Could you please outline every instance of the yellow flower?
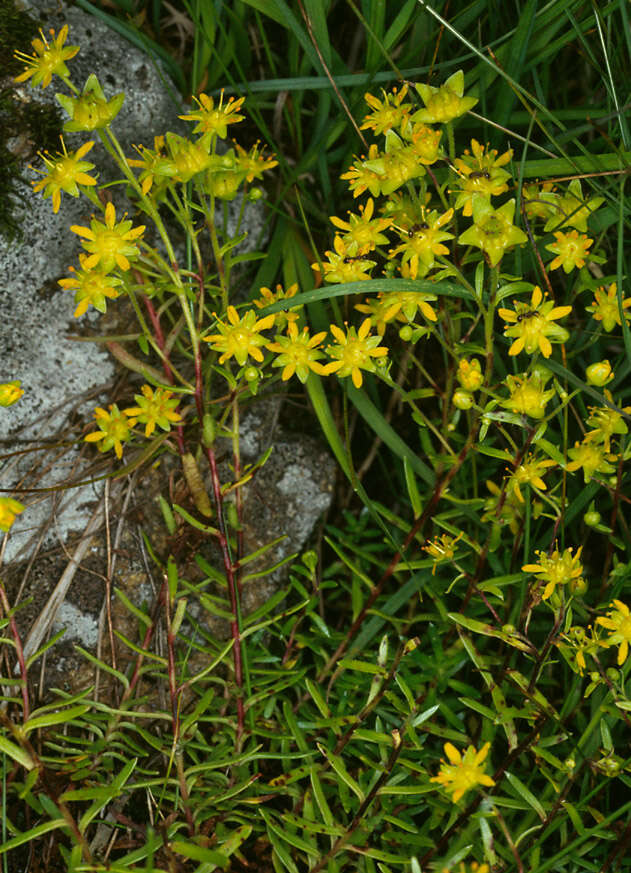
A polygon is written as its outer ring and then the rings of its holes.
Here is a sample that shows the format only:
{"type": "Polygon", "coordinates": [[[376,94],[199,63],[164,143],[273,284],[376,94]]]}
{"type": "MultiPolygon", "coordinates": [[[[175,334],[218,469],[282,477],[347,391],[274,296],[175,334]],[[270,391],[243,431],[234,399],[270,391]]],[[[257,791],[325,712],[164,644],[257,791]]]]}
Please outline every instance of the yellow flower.
{"type": "Polygon", "coordinates": [[[438,563],[445,561],[452,560],[455,554],[455,548],[456,544],[464,534],[460,533],[457,537],[451,536],[447,534],[442,534],[440,538],[436,536],[433,541],[428,541],[422,548],[434,559],[432,571],[434,576],[438,563]]]}
{"type": "MultiPolygon", "coordinates": [[[[604,407],[589,407],[590,414],[587,421],[592,430],[587,433],[584,438],[586,442],[602,442],[606,452],[610,452],[610,440],[615,435],[625,435],[628,431],[628,427],[623,417],[622,412],[628,416],[631,412],[631,407],[627,406],[621,409],[602,406],[604,407]]],[[[604,394],[609,403],[613,404],[612,393],[605,389],[604,394]]]]}
{"type": "MultiPolygon", "coordinates": [[[[346,283],[371,279],[370,272],[377,262],[351,254],[348,247],[340,236],[335,236],[334,241],[334,251],[328,251],[324,254],[329,260],[322,263],[325,281],[332,283],[346,283]]],[[[320,270],[319,264],[315,263],[311,265],[313,270],[320,270]]]]}
{"type": "Polygon", "coordinates": [[[466,149],[463,157],[454,159],[454,166],[462,180],[462,185],[455,203],[455,209],[463,208],[463,216],[468,217],[472,215],[473,209],[473,195],[478,194],[489,199],[493,196],[498,196],[508,190],[507,180],[510,179],[510,173],[501,168],[511,160],[513,153],[510,149],[497,158],[498,150],[490,150],[485,153],[485,147],[472,138],[471,143],[471,153],[466,149]]]}
{"type": "Polygon", "coordinates": [[[371,144],[369,147],[368,158],[362,156],[354,161],[349,170],[342,174],[340,178],[344,180],[349,180],[349,188],[352,192],[354,197],[358,197],[368,189],[373,196],[378,196],[381,192],[381,183],[383,172],[378,172],[373,168],[372,163],[379,155],[377,144],[371,144]]]}
{"type": "Polygon", "coordinates": [[[200,109],[186,115],[178,116],[184,120],[198,122],[192,133],[199,133],[210,142],[215,135],[224,140],[227,134],[227,125],[244,120],[245,116],[237,114],[246,98],[241,97],[237,99],[230,97],[224,106],[224,91],[222,90],[220,95],[219,104],[215,109],[214,99],[203,93],[193,99],[200,109]]]}
{"type": "Polygon", "coordinates": [[[554,307],[554,302],[545,300],[539,286],[535,286],[529,304],[514,300],[514,310],[500,308],[497,313],[505,321],[509,323],[504,330],[506,337],[516,337],[509,350],[509,355],[516,355],[524,349],[529,355],[538,350],[547,358],[551,356],[551,340],[556,343],[566,342],[570,333],[564,328],[553,323],[556,319],[566,316],[571,312],[571,306],[554,307]]]}
{"type": "Polygon", "coordinates": [[[128,416],[133,416],[137,422],[145,423],[145,436],[149,437],[158,425],[162,430],[170,431],[172,422],[181,422],[182,416],[174,410],[180,401],[179,397],[172,397],[173,392],[159,386],[155,391],[148,385],[143,385],[141,389],[142,394],[133,396],[139,406],[124,409],[123,413],[128,416]]]}
{"type": "Polygon", "coordinates": [[[372,129],[375,135],[382,134],[393,128],[400,128],[409,117],[412,107],[411,103],[402,103],[408,92],[408,85],[404,84],[399,91],[395,86],[389,94],[382,90],[383,101],[367,92],[363,97],[373,111],[366,115],[360,129],[372,129]]]}
{"type": "Polygon", "coordinates": [[[41,39],[35,38],[31,44],[35,50],[35,54],[31,56],[19,51],[14,52],[14,57],[27,65],[27,69],[15,78],[15,82],[23,82],[32,76],[32,85],[36,86],[41,84],[44,89],[50,84],[53,74],[65,80],[69,78],[69,71],[65,63],[76,55],[80,50],[78,46],[71,46],[63,47],[68,34],[68,26],[64,25],[56,37],[54,29],[50,29],[49,33],[52,39],[52,45],[48,42],[42,30],[40,30],[41,39]]]}
{"type": "Polygon", "coordinates": [[[341,378],[350,375],[356,388],[361,387],[363,380],[361,370],[375,372],[376,368],[372,357],[382,357],[388,355],[388,349],[378,345],[380,341],[380,336],[369,336],[371,325],[371,318],[366,318],[357,331],[354,327],[347,327],[346,335],[337,325],[330,325],[331,332],[338,341],[338,344],[328,346],[327,351],[330,357],[336,360],[324,366],[327,374],[335,372],[341,378]]]}
{"type": "Polygon", "coordinates": [[[426,84],[419,83],[415,86],[426,108],[418,111],[412,116],[413,120],[429,123],[446,123],[466,113],[478,102],[477,98],[464,97],[464,72],[460,70],[451,75],[443,85],[437,88],[426,84]]]}
{"type": "Polygon", "coordinates": [[[260,147],[260,143],[258,140],[247,153],[239,144],[235,144],[236,150],[236,162],[241,171],[245,174],[245,181],[249,183],[256,179],[262,179],[264,172],[278,165],[274,155],[266,155],[264,149],[260,147]]]}
{"type": "Polygon", "coordinates": [[[77,271],[72,265],[69,269],[74,275],[70,277],[59,280],[58,284],[66,289],[75,291],[75,302],[78,304],[73,317],[78,318],[84,314],[90,305],[94,306],[100,313],[106,313],[107,299],[116,299],[121,293],[116,287],[122,285],[122,280],[99,269],[86,269],[87,255],[80,253],[79,257],[81,269],[77,271]]]}
{"type": "Polygon", "coordinates": [[[32,183],[36,194],[44,188],[44,198],[52,197],[53,212],[57,213],[60,207],[62,190],[74,197],[78,197],[80,193],[78,185],[92,186],[96,185],[96,180],[86,173],[96,165],[80,160],[94,145],[93,141],[86,142],[76,152],[68,154],[63,137],[61,137],[63,153],[58,153],[53,157],[48,153],[42,152],[38,153],[50,171],[43,179],[36,183],[32,183]]]}
{"type": "Polygon", "coordinates": [[[607,646],[617,645],[619,647],[618,652],[617,661],[618,665],[622,665],[626,661],[631,641],[631,614],[628,606],[620,600],[614,599],[611,605],[616,608],[610,610],[606,617],[600,617],[596,619],[596,623],[613,632],[609,636],[604,643],[607,646]]]}
{"type": "Polygon", "coordinates": [[[595,320],[602,321],[604,330],[609,333],[614,329],[616,325],[622,326],[621,313],[624,317],[625,321],[629,322],[629,315],[626,311],[631,305],[631,298],[625,298],[621,293],[618,301],[617,283],[610,283],[609,288],[601,287],[594,292],[594,299],[591,305],[585,308],[588,312],[592,313],[595,320]]]}
{"type": "Polygon", "coordinates": [[[542,478],[545,474],[548,468],[555,466],[556,462],[550,459],[537,459],[531,454],[511,473],[507,488],[512,491],[520,502],[525,502],[519,486],[526,484],[541,490],[546,490],[546,485],[542,478]]]}
{"type": "Polygon", "coordinates": [[[83,246],[90,254],[81,265],[86,271],[100,263],[100,269],[107,273],[116,265],[123,271],[130,269],[129,258],[136,257],[139,253],[138,247],[133,243],[145,231],[145,226],[140,226],[133,228],[131,220],[123,220],[117,224],[115,208],[112,202],[108,202],[105,209],[105,223],[92,219],[90,228],[74,225],[70,226],[71,231],[88,240],[83,246]]]}
{"type": "Polygon", "coordinates": [[[586,656],[594,656],[604,644],[594,633],[593,628],[589,627],[587,630],[580,626],[574,626],[569,629],[567,633],[561,634],[562,643],[558,644],[560,649],[569,648],[575,657],[576,664],[579,674],[582,676],[587,667],[586,656]]]}
{"type": "Polygon", "coordinates": [[[615,468],[610,462],[617,462],[617,455],[608,453],[604,445],[596,445],[587,434],[582,443],[576,442],[574,448],[568,449],[568,454],[572,461],[568,463],[566,468],[570,473],[583,468],[584,481],[587,482],[597,473],[607,474],[615,472],[615,468]]]}
{"type": "Polygon", "coordinates": [[[213,163],[213,157],[208,152],[207,148],[202,141],[195,142],[170,132],[166,136],[167,147],[175,170],[174,177],[178,182],[185,183],[200,173],[208,169],[213,163]]]}
{"type": "Polygon", "coordinates": [[[154,137],[154,149],[152,150],[144,146],[134,146],[141,159],[128,159],[128,165],[143,168],[138,177],[141,183],[142,193],[146,195],[152,188],[156,179],[159,186],[158,197],[168,179],[175,177],[177,170],[174,162],[171,157],[166,154],[165,149],[166,141],[164,135],[154,137]]]}
{"type": "Polygon", "coordinates": [[[401,305],[395,301],[390,303],[387,299],[388,295],[384,295],[383,292],[378,295],[365,298],[361,303],[355,304],[354,308],[358,311],[366,315],[370,316],[371,322],[380,336],[384,335],[387,323],[391,322],[397,315],[401,305]]]}
{"type": "Polygon", "coordinates": [[[484,772],[482,765],[488,754],[490,747],[489,741],[478,751],[470,744],[463,755],[448,741],[444,746],[444,751],[450,763],[446,763],[442,758],[440,772],[436,777],[432,777],[429,781],[438,783],[453,792],[452,797],[453,802],[457,803],[466,792],[478,785],[490,787],[495,784],[494,780],[484,772]]]}
{"type": "Polygon", "coordinates": [[[240,185],[244,182],[246,173],[241,167],[235,156],[234,149],[230,149],[222,155],[213,155],[211,165],[204,176],[204,192],[219,199],[231,200],[235,197],[240,185]]]}
{"type": "Polygon", "coordinates": [[[521,413],[540,420],[545,414],[545,406],[554,395],[554,389],[545,390],[545,383],[538,373],[514,375],[509,374],[505,380],[510,392],[509,398],[503,401],[501,405],[515,413],[521,413]]]}
{"type": "Polygon", "coordinates": [[[267,345],[268,350],[277,353],[278,357],[273,362],[273,367],[284,367],[281,375],[282,381],[287,381],[295,372],[302,383],[306,383],[310,370],[323,376],[326,372],[325,366],[317,362],[324,355],[318,348],[326,336],[326,332],[319,332],[310,338],[307,326],[299,333],[296,323],[292,322],[288,326],[288,336],[276,336],[276,342],[267,345]]]}
{"type": "MultiPolygon", "coordinates": [[[[433,322],[437,321],[437,316],[435,311],[428,301],[435,301],[438,297],[434,294],[422,291],[402,292],[380,292],[378,296],[383,305],[388,307],[389,313],[394,309],[394,314],[397,320],[404,323],[413,322],[419,310],[426,319],[433,322]]],[[[359,305],[354,308],[359,309],[359,305]]]]}
{"type": "Polygon", "coordinates": [[[64,125],[64,130],[69,132],[90,131],[108,126],[114,119],[122,107],[125,97],[124,92],[114,95],[108,102],[95,74],[90,74],[79,97],[73,97],[62,94],[56,94],[56,99],[71,118],[64,125]]]}
{"type": "Polygon", "coordinates": [[[557,213],[555,212],[558,198],[557,194],[553,190],[553,182],[547,182],[539,183],[536,182],[527,184],[522,187],[521,197],[527,217],[531,222],[537,219],[542,219],[546,220],[557,213]]]}
{"type": "Polygon", "coordinates": [[[584,584],[582,577],[583,568],[580,559],[582,549],[581,545],[573,556],[571,547],[566,549],[561,553],[556,549],[550,557],[542,551],[535,551],[539,559],[539,564],[527,564],[522,567],[523,572],[538,574],[538,583],[546,582],[542,597],[546,601],[552,594],[557,586],[569,584],[572,589],[581,588],[584,584]]]}
{"type": "Polygon", "coordinates": [[[344,221],[335,216],[331,216],[330,220],[337,228],[346,232],[341,238],[345,245],[349,256],[362,256],[373,250],[378,245],[388,244],[389,240],[381,231],[389,227],[391,222],[389,218],[373,218],[374,200],[370,197],[365,206],[359,206],[359,215],[349,213],[349,221],[344,221]]]}
{"type": "Polygon", "coordinates": [[[470,361],[466,359],[463,359],[459,362],[457,374],[457,380],[462,387],[469,392],[478,390],[481,386],[483,381],[483,377],[479,360],[475,359],[470,361]]]}
{"type": "Polygon", "coordinates": [[[577,268],[582,268],[585,263],[585,259],[589,254],[589,248],[594,241],[583,234],[579,235],[577,229],[567,232],[554,232],[555,242],[546,246],[545,249],[558,255],[547,267],[552,271],[562,266],[566,274],[577,268]]]}
{"type": "Polygon", "coordinates": [[[15,380],[10,382],[0,383],[0,407],[9,407],[18,401],[24,393],[24,391],[21,387],[21,380],[15,380]]]}
{"type": "Polygon", "coordinates": [[[449,250],[442,242],[446,240],[453,239],[454,235],[441,229],[444,225],[449,223],[453,216],[453,209],[449,209],[441,215],[435,210],[423,215],[423,219],[418,224],[412,225],[402,238],[403,242],[389,253],[393,257],[402,253],[402,264],[409,264],[410,278],[416,279],[418,275],[425,276],[434,264],[435,255],[449,255],[449,250]]]}
{"type": "Polygon", "coordinates": [[[424,124],[417,123],[408,130],[404,131],[404,136],[411,141],[411,149],[420,163],[427,166],[436,162],[441,155],[440,141],[442,137],[442,131],[430,127],[424,124]]]}
{"type": "Polygon", "coordinates": [[[447,868],[443,868],[442,873],[490,873],[490,867],[486,864],[479,864],[474,861],[467,867],[464,862],[461,862],[457,871],[451,867],[451,871],[447,868]]]}
{"type": "Polygon", "coordinates": [[[22,512],[25,508],[19,501],[6,497],[0,497],[0,530],[7,532],[13,524],[16,516],[22,512]]]}
{"type": "Polygon", "coordinates": [[[389,195],[412,180],[425,174],[424,165],[419,161],[414,145],[406,145],[396,133],[391,130],[386,135],[386,147],[384,152],[377,153],[365,162],[365,167],[376,174],[376,179],[368,186],[372,196],[389,195]]]}
{"type": "Polygon", "coordinates": [[[127,417],[123,411],[119,410],[116,404],[109,404],[108,411],[99,407],[95,408],[94,415],[99,430],[88,434],[83,438],[88,442],[98,442],[99,451],[104,452],[114,448],[117,458],[122,458],[122,443],[128,440],[131,434],[131,429],[136,421],[127,417]]]}
{"type": "Polygon", "coordinates": [[[460,235],[458,242],[464,245],[471,245],[482,249],[487,256],[490,266],[497,266],[506,251],[516,245],[521,245],[527,241],[527,235],[513,224],[515,201],[511,199],[496,210],[485,197],[475,193],[472,198],[472,205],[473,225],[460,235]]]}
{"type": "Polygon", "coordinates": [[[570,183],[566,192],[555,196],[555,211],[551,216],[544,227],[545,231],[555,230],[563,226],[572,226],[583,233],[587,233],[587,220],[598,208],[604,201],[604,197],[596,197],[585,200],[583,197],[580,179],[574,179],[570,183]]]}
{"type": "Polygon", "coordinates": [[[606,359],[593,363],[586,368],[586,379],[588,383],[599,387],[603,387],[609,382],[614,379],[614,373],[609,360],[606,359]]]}
{"type": "Polygon", "coordinates": [[[249,309],[241,319],[234,306],[228,306],[227,310],[228,324],[218,320],[218,328],[220,332],[203,338],[206,342],[210,343],[212,349],[222,353],[218,362],[222,364],[233,355],[240,366],[244,366],[249,355],[258,362],[263,362],[263,355],[260,348],[268,341],[262,336],[260,332],[273,326],[275,319],[273,313],[257,320],[255,310],[249,309]]]}
{"type": "MultiPolygon", "coordinates": [[[[260,290],[261,297],[253,302],[258,309],[262,309],[282,300],[286,301],[295,296],[298,291],[298,283],[293,283],[285,292],[280,284],[277,285],[274,293],[268,287],[261,287],[260,290]]],[[[281,332],[288,324],[298,320],[302,304],[274,314],[275,325],[281,332]]]]}

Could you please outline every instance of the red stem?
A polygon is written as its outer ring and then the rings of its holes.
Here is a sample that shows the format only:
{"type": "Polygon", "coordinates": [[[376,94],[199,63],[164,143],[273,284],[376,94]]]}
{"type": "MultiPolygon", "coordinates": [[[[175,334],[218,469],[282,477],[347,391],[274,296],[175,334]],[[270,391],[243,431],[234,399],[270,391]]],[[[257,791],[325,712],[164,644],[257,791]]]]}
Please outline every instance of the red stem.
{"type": "Polygon", "coordinates": [[[0,580],[0,599],[3,608],[9,620],[9,624],[14,641],[22,684],[21,690],[23,702],[23,721],[26,722],[30,714],[30,704],[28,692],[28,680],[27,669],[20,635],[14,615],[10,615],[10,605],[2,582],[0,580]]]}

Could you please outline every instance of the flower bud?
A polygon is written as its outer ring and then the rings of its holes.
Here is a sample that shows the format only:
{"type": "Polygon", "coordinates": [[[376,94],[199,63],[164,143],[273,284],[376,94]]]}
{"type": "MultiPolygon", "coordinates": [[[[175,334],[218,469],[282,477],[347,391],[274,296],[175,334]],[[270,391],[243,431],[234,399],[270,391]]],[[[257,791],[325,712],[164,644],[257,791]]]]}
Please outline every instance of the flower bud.
{"type": "Polygon", "coordinates": [[[609,361],[605,359],[605,360],[595,363],[587,367],[586,372],[586,378],[588,383],[597,387],[602,387],[612,380],[615,377],[609,361]]]}
{"type": "Polygon", "coordinates": [[[595,510],[591,510],[584,514],[583,520],[585,524],[590,527],[596,527],[600,523],[601,519],[600,513],[595,510]]]}
{"type": "Polygon", "coordinates": [[[412,339],[413,333],[413,328],[409,325],[404,325],[399,332],[399,336],[403,341],[408,342],[412,339]]]}
{"type": "Polygon", "coordinates": [[[474,398],[469,392],[462,389],[459,389],[454,392],[452,400],[455,407],[461,410],[470,410],[474,403],[474,398]]]}
{"type": "Polygon", "coordinates": [[[248,366],[244,371],[244,377],[247,382],[253,382],[258,380],[260,376],[259,370],[254,366],[248,366]]]}

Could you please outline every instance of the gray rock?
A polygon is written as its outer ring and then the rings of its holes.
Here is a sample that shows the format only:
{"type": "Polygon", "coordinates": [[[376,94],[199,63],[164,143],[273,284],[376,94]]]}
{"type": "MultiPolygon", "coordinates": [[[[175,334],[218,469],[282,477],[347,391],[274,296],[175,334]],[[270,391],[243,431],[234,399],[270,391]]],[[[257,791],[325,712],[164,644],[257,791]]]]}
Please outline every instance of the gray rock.
{"type": "MultiPolygon", "coordinates": [[[[10,243],[0,236],[0,270],[4,280],[0,289],[0,381],[20,379],[26,394],[16,406],[0,410],[0,439],[11,437],[13,447],[32,448],[34,440],[50,444],[68,433],[68,411],[85,394],[105,402],[104,390],[111,385],[115,372],[111,357],[96,343],[74,341],[67,334],[100,318],[92,309],[80,319],[73,319],[73,293],[60,290],[57,281],[68,274],[68,266],[77,263],[81,246],[79,238],[68,230],[72,224],[88,225],[92,210],[88,201],[63,194],[60,212],[53,214],[51,200],[35,194],[27,185],[15,181],[15,212],[23,237],[10,243]]],[[[164,72],[140,51],[100,21],[74,6],[61,9],[58,1],[32,0],[23,3],[26,9],[58,32],[66,22],[70,28],[67,45],[81,45],[81,51],[69,63],[72,80],[81,86],[91,72],[95,72],[108,98],[124,90],[126,99],[113,127],[127,155],[135,143],[153,144],[153,135],[169,130],[184,133],[187,125],[177,118],[185,109],[177,102],[172,87],[167,88],[164,72]]],[[[23,557],[42,524],[54,517],[60,540],[87,521],[86,503],[95,498],[92,488],[81,488],[70,493],[53,508],[53,497],[41,499],[16,521],[4,555],[6,561],[23,557]]],[[[0,474],[0,488],[49,488],[68,482],[68,470],[73,467],[78,480],[85,466],[75,448],[69,447],[63,464],[37,476],[37,482],[24,483],[38,468],[33,454],[13,458],[0,474]]],[[[68,149],[74,149],[89,138],[97,142],[88,157],[101,174],[100,181],[120,176],[95,134],[64,134],[68,149]]],[[[263,235],[264,221],[262,209],[249,207],[245,212],[244,228],[249,233],[242,250],[255,250],[263,235]]],[[[27,82],[17,89],[17,98],[56,106],[54,92],[66,90],[56,77],[47,89],[33,88],[27,82]]],[[[235,228],[241,205],[239,198],[229,204],[228,230],[235,228]]],[[[26,165],[21,172],[31,182],[41,177],[26,165]]],[[[114,189],[117,207],[121,201],[122,189],[114,189]]],[[[88,407],[84,404],[76,410],[83,415],[88,407]]]]}
{"type": "MultiPolygon", "coordinates": [[[[94,451],[83,442],[84,427],[95,405],[106,403],[118,371],[99,343],[82,341],[87,330],[99,327],[97,312],[73,320],[74,294],[59,290],[57,282],[78,259],[80,240],[68,230],[71,224],[88,224],[91,211],[88,201],[63,195],[60,212],[54,215],[51,203],[16,181],[16,212],[24,237],[9,244],[0,236],[0,268],[3,281],[0,291],[0,381],[20,379],[26,394],[15,406],[0,410],[0,441],[3,445],[0,487],[28,505],[5,540],[0,557],[8,565],[7,582],[11,597],[23,601],[33,594],[32,604],[19,615],[29,654],[36,650],[49,632],[68,625],[83,645],[94,650],[96,635],[103,644],[103,574],[109,547],[97,532],[103,526],[104,484],[92,470],[94,451]]],[[[257,407],[242,419],[243,459],[252,460],[273,441],[277,450],[247,490],[246,552],[283,533],[287,538],[264,558],[273,563],[302,548],[318,517],[330,504],[334,469],[332,459],[313,441],[289,436],[276,429],[277,407],[257,407]]],[[[73,80],[80,86],[91,72],[96,73],[107,97],[125,90],[126,101],[113,126],[127,154],[134,143],[152,144],[154,134],[185,129],[176,116],[183,111],[169,93],[162,71],[141,52],[99,21],[75,7],[60,8],[58,1],[31,0],[22,4],[41,18],[46,29],[70,24],[69,44],[81,44],[81,52],[69,63],[73,80]]],[[[135,524],[130,523],[131,534],[121,539],[126,559],[119,558],[113,585],[133,581],[137,591],[152,591],[146,562],[133,548],[142,542],[135,524]]],[[[246,209],[247,249],[259,248],[264,226],[263,209],[246,209]]],[[[248,608],[255,609],[279,581],[277,576],[254,580],[246,594],[248,608]]],[[[43,92],[24,84],[16,92],[20,100],[52,101],[61,84],[56,80],[43,92]]],[[[99,181],[116,177],[99,143],[88,156],[102,174],[99,181]]],[[[60,653],[53,686],[74,656],[67,645],[60,653]]],[[[140,479],[134,501],[156,502],[140,479]]],[[[64,135],[70,150],[88,138],[83,133],[64,135]]],[[[241,210],[238,199],[229,205],[233,223],[241,210]]],[[[120,192],[115,188],[114,199],[120,215],[120,192]]],[[[40,177],[24,166],[27,180],[40,177]]],[[[113,503],[109,513],[115,513],[119,504],[113,503]]]]}

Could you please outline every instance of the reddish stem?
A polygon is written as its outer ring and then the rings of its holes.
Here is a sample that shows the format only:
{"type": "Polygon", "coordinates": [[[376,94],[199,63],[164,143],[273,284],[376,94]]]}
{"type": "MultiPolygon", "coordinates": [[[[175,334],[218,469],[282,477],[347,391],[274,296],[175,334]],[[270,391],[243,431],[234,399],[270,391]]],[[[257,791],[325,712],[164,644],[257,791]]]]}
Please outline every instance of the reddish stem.
{"type": "Polygon", "coordinates": [[[30,705],[28,691],[28,680],[27,669],[20,635],[14,615],[10,615],[10,605],[2,582],[0,580],[0,600],[5,613],[9,619],[9,624],[14,641],[22,684],[21,690],[23,702],[23,721],[26,722],[30,714],[30,705]]]}

